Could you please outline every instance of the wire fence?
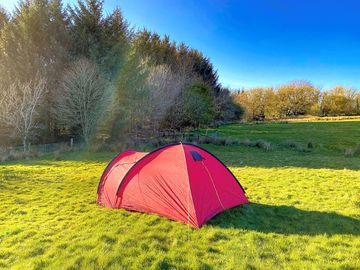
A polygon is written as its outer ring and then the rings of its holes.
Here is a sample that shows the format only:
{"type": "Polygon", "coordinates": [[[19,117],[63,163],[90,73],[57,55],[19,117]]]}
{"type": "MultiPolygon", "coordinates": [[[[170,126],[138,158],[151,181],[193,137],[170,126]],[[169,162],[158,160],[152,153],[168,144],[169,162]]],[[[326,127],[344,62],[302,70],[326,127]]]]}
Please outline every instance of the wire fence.
{"type": "Polygon", "coordinates": [[[35,152],[49,153],[66,148],[78,148],[82,146],[83,144],[79,142],[74,143],[73,139],[68,141],[58,142],[54,143],[42,144],[33,144],[29,143],[24,150],[24,147],[25,146],[20,145],[16,146],[6,146],[0,147],[0,155],[1,153],[12,152],[22,152],[25,150],[27,152],[35,152]]]}
{"type": "Polygon", "coordinates": [[[0,146],[0,162],[12,161],[39,157],[45,154],[49,154],[53,153],[55,154],[59,154],[63,152],[76,151],[84,148],[84,144],[80,142],[74,143],[75,142],[72,140],[67,141],[45,144],[38,144],[34,145],[29,143],[24,150],[24,146],[0,146]]]}
{"type": "Polygon", "coordinates": [[[119,151],[124,148],[125,149],[129,148],[146,149],[163,146],[164,145],[174,143],[185,142],[197,144],[216,143],[221,143],[222,140],[217,132],[214,132],[210,134],[206,132],[202,133],[199,131],[184,132],[170,131],[162,131],[157,134],[157,136],[147,137],[131,136],[130,141],[126,142],[120,142],[94,143],[93,145],[86,147],[83,142],[70,139],[67,141],[44,144],[28,144],[25,149],[22,145],[12,146],[0,146],[0,162],[18,160],[38,157],[44,154],[52,154],[52,153],[60,155],[62,153],[72,151],[78,151],[87,148],[94,152],[109,151],[119,151]]]}

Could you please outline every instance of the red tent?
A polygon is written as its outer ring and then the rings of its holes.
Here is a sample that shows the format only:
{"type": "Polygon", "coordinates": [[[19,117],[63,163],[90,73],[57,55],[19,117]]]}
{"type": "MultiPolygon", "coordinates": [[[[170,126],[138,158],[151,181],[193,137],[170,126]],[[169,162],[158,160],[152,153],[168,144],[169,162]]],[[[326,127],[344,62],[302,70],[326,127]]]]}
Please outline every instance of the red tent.
{"type": "Polygon", "coordinates": [[[111,208],[121,208],[148,213],[155,213],[174,220],[178,220],[196,227],[200,227],[208,220],[222,211],[248,202],[244,190],[235,177],[221,161],[208,151],[192,144],[179,143],[165,146],[149,153],[130,150],[121,153],[112,160],[104,171],[99,183],[97,200],[98,204],[111,208]]]}

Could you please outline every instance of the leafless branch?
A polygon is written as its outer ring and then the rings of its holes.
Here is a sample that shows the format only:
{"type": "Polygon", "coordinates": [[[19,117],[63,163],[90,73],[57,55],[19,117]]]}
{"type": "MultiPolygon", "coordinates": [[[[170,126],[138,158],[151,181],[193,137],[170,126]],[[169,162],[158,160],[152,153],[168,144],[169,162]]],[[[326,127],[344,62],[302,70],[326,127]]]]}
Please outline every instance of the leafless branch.
{"type": "Polygon", "coordinates": [[[80,126],[82,135],[86,143],[88,143],[91,135],[92,135],[97,125],[98,120],[104,108],[105,102],[108,92],[109,84],[100,74],[97,66],[87,60],[83,59],[74,63],[73,67],[66,71],[62,83],[63,94],[58,97],[55,114],[59,120],[61,122],[70,127],[80,126]]]}
{"type": "Polygon", "coordinates": [[[46,82],[42,77],[26,83],[15,82],[7,88],[2,90],[0,94],[0,121],[2,125],[13,131],[11,135],[21,137],[24,149],[26,152],[26,147],[29,139],[37,128],[39,124],[38,119],[40,105],[46,90],[46,82]]]}

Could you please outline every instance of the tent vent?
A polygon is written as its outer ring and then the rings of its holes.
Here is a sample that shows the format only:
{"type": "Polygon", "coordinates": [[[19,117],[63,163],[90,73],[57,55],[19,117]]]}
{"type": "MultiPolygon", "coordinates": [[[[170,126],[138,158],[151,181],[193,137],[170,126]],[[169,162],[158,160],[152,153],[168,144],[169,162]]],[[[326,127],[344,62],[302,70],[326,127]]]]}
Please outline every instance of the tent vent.
{"type": "Polygon", "coordinates": [[[195,161],[200,161],[204,159],[197,151],[190,151],[190,152],[192,156],[195,161]]]}

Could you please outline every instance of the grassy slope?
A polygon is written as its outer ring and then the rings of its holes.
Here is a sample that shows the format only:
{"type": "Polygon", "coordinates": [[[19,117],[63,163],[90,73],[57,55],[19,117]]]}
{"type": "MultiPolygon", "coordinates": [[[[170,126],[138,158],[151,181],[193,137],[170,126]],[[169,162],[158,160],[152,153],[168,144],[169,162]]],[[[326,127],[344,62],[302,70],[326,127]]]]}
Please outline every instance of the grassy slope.
{"type": "Polygon", "coordinates": [[[293,269],[325,269],[329,268],[350,269],[360,268],[360,158],[346,158],[336,148],[355,145],[359,140],[360,122],[339,122],[335,123],[306,123],[229,126],[222,127],[220,132],[234,137],[265,139],[276,143],[288,138],[305,142],[309,140],[322,147],[315,148],[312,153],[301,153],[290,150],[279,149],[269,152],[260,149],[237,146],[205,146],[221,158],[242,182],[252,203],[243,207],[229,210],[213,219],[201,229],[193,229],[185,225],[156,216],[98,207],[94,202],[99,176],[113,153],[90,155],[66,154],[63,161],[52,161],[48,158],[17,163],[0,165],[0,268],[29,269],[102,269],[253,269],[257,268],[266,269],[282,268],[293,269]]]}

